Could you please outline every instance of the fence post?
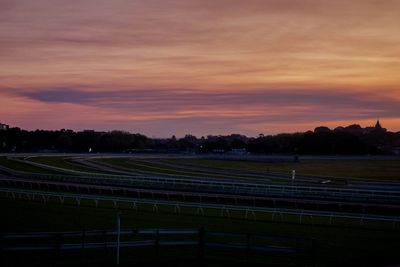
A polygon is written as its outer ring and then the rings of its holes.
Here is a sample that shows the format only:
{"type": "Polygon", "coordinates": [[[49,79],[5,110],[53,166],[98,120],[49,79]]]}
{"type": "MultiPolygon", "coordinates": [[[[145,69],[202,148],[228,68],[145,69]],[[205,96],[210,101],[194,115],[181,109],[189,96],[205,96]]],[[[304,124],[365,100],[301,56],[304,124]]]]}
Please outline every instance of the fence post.
{"type": "Polygon", "coordinates": [[[204,227],[200,227],[198,230],[198,259],[200,260],[204,260],[205,254],[205,236],[206,232],[204,227]]]}

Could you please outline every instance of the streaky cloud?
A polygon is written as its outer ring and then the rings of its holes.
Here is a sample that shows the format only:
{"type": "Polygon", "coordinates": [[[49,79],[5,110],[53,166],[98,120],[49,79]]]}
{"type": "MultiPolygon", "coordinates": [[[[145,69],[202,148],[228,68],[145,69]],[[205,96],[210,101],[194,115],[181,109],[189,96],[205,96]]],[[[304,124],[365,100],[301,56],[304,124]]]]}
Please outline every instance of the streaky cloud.
{"type": "Polygon", "coordinates": [[[292,118],[300,117],[313,119],[312,117],[321,119],[335,117],[340,120],[340,116],[355,118],[376,117],[400,117],[400,110],[396,107],[400,106],[400,100],[368,92],[360,92],[329,90],[323,89],[319,90],[277,89],[227,91],[221,92],[169,89],[164,89],[100,90],[72,88],[50,88],[38,90],[18,90],[15,94],[32,100],[50,104],[65,103],[79,105],[86,105],[98,108],[108,109],[117,112],[147,114],[170,113],[172,117],[200,117],[206,115],[209,110],[221,112],[214,116],[244,118],[250,122],[254,119],[259,122],[262,117],[277,120],[288,121],[292,118]]]}

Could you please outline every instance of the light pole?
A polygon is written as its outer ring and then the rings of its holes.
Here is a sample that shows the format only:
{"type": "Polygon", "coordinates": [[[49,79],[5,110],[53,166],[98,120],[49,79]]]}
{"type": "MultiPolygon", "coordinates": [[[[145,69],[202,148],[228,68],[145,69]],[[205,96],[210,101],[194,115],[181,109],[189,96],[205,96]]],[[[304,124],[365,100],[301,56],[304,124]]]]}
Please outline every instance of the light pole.
{"type": "Polygon", "coordinates": [[[292,181],[291,179],[292,183],[292,198],[294,195],[294,184],[296,173],[296,171],[294,170],[292,170],[292,181]]]}

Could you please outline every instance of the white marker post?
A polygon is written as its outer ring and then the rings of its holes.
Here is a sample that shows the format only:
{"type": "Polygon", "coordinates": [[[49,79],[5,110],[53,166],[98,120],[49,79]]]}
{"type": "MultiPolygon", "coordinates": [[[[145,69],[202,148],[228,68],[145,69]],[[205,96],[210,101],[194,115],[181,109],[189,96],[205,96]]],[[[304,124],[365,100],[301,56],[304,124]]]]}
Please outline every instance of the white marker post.
{"type": "Polygon", "coordinates": [[[117,250],[116,265],[119,266],[119,262],[120,248],[120,211],[117,211],[117,218],[116,216],[117,224],[117,250]]]}
{"type": "Polygon", "coordinates": [[[294,194],[294,184],[296,173],[296,171],[294,170],[292,170],[292,181],[291,179],[292,183],[291,181],[292,187],[291,185],[292,189],[292,198],[294,194]]]}

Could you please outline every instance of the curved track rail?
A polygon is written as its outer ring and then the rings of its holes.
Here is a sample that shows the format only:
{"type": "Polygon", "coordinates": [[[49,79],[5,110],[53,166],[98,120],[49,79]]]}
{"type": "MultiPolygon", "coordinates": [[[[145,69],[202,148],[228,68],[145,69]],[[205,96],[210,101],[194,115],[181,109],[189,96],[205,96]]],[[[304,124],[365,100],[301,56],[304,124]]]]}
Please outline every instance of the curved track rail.
{"type": "Polygon", "coordinates": [[[177,210],[184,208],[191,208],[200,211],[204,214],[204,209],[221,211],[221,216],[223,216],[224,212],[228,214],[232,212],[241,212],[246,214],[247,218],[249,213],[256,217],[256,213],[287,215],[293,215],[302,217],[307,216],[331,218],[329,219],[338,218],[363,221],[367,220],[376,221],[386,221],[396,223],[400,221],[400,217],[398,216],[377,215],[367,214],[360,214],[344,212],[339,212],[317,211],[292,209],[257,207],[238,205],[223,205],[207,203],[201,203],[186,201],[158,200],[151,200],[147,199],[113,196],[65,193],[57,192],[52,192],[37,190],[32,190],[9,188],[0,188],[0,192],[14,197],[26,195],[29,198],[39,197],[46,201],[47,201],[52,197],[58,199],[63,203],[67,199],[77,200],[78,205],[81,200],[97,201],[106,201],[113,202],[115,207],[119,203],[129,203],[134,209],[139,204],[141,204],[153,206],[153,209],[158,210],[158,206],[164,206],[171,207],[177,210]]]}
{"type": "Polygon", "coordinates": [[[0,177],[0,185],[6,187],[35,189],[44,189],[55,192],[71,192],[92,194],[101,195],[113,195],[128,196],[140,198],[157,199],[164,199],[168,200],[172,199],[184,201],[189,200],[201,203],[234,204],[245,204],[251,206],[271,206],[275,208],[285,206],[290,206],[298,208],[316,209],[319,210],[324,209],[336,211],[345,210],[351,210],[354,212],[364,213],[383,214],[387,213],[392,214],[400,214],[400,205],[386,205],[370,203],[337,201],[314,199],[271,197],[264,197],[234,194],[194,192],[159,189],[133,188],[131,187],[111,186],[79,183],[72,183],[52,181],[6,177],[0,177]]]}

